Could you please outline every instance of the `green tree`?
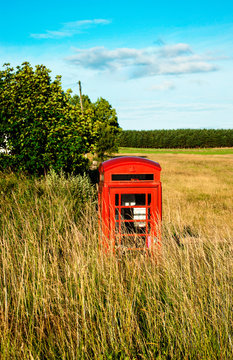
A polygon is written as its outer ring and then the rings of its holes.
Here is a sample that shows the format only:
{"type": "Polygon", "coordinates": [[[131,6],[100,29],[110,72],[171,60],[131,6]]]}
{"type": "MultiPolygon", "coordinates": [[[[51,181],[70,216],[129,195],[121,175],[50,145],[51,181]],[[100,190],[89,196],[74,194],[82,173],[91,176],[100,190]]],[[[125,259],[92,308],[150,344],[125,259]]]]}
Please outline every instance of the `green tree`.
{"type": "MultiPolygon", "coordinates": [[[[92,109],[94,109],[94,107],[88,95],[82,95],[82,101],[84,110],[87,110],[91,108],[92,109]]],[[[71,104],[75,105],[76,106],[81,109],[80,101],[80,97],[79,96],[75,94],[76,95],[73,95],[70,99],[71,104]]]]}
{"type": "MultiPolygon", "coordinates": [[[[116,110],[112,108],[112,107],[107,100],[101,97],[93,104],[90,99],[87,95],[82,95],[82,100],[84,111],[89,110],[93,112],[93,127],[95,135],[95,142],[94,151],[99,158],[103,159],[106,154],[110,154],[118,151],[119,141],[119,135],[121,131],[118,123],[118,119],[116,114],[116,110]]],[[[77,107],[77,108],[81,109],[80,102],[80,98],[78,95],[74,95],[71,99],[71,103],[77,107]]]]}
{"type": "Polygon", "coordinates": [[[4,70],[0,72],[0,147],[5,147],[8,151],[8,155],[2,155],[0,160],[3,168],[9,166],[13,168],[26,171],[32,173],[42,173],[50,168],[52,168],[58,171],[62,169],[66,171],[77,173],[83,170],[87,164],[87,160],[83,155],[93,148],[96,135],[93,126],[93,112],[89,109],[82,114],[80,110],[70,102],[70,91],[64,92],[61,88],[61,77],[57,76],[54,81],[51,80],[50,71],[44,65],[37,65],[34,71],[29,63],[25,62],[21,66],[17,66],[15,71],[9,64],[5,64],[4,70]]]}
{"type": "Polygon", "coordinates": [[[95,124],[94,124],[96,131],[97,135],[97,139],[95,147],[95,152],[100,158],[104,158],[105,153],[110,154],[118,151],[119,141],[119,135],[121,130],[118,123],[118,119],[116,114],[116,110],[112,108],[108,101],[100,97],[94,104],[94,120],[95,124]]]}

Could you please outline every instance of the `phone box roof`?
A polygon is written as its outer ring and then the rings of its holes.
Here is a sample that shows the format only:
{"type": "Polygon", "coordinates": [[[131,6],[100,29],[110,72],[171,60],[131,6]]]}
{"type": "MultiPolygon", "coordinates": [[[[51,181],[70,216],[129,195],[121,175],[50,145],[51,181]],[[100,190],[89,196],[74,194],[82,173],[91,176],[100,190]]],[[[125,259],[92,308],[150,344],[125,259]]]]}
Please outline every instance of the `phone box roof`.
{"type": "Polygon", "coordinates": [[[104,174],[104,182],[108,182],[112,180],[112,175],[115,174],[154,174],[154,181],[160,181],[160,174],[161,168],[159,163],[144,158],[133,156],[127,156],[123,157],[117,157],[106,161],[100,164],[99,169],[100,174],[104,174]]]}

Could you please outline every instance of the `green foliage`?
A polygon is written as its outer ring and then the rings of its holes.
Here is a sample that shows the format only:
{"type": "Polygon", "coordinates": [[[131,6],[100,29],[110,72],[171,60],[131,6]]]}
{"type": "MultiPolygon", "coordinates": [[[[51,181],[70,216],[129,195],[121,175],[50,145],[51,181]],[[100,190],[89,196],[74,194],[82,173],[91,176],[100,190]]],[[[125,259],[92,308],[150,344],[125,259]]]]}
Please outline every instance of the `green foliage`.
{"type": "Polygon", "coordinates": [[[118,151],[118,147],[119,143],[118,139],[120,132],[119,124],[118,123],[115,108],[114,110],[108,101],[102,98],[99,98],[94,105],[95,124],[97,127],[98,138],[95,150],[98,156],[103,160],[105,153],[111,154],[118,151]]]}
{"type": "MultiPolygon", "coordinates": [[[[46,176],[39,177],[29,177],[22,174],[0,173],[0,207],[2,211],[0,215],[0,229],[4,230],[4,224],[3,222],[5,218],[3,214],[7,214],[10,208],[12,208],[12,215],[15,220],[15,230],[21,238],[24,219],[28,221],[32,227],[36,226],[35,222],[39,215],[43,213],[43,225],[41,231],[41,236],[45,239],[48,234],[52,234],[55,229],[62,234],[67,223],[73,222],[75,223],[79,221],[87,204],[96,204],[96,189],[91,183],[88,175],[67,175],[63,172],[57,173],[51,169],[46,176]],[[21,208],[21,214],[17,211],[21,208]]],[[[4,234],[0,231],[0,237],[4,234]]],[[[40,240],[39,236],[36,241],[40,240]]]]}
{"type": "Polygon", "coordinates": [[[2,168],[10,167],[13,169],[26,171],[30,173],[35,173],[39,174],[47,171],[51,168],[57,171],[63,170],[76,173],[84,170],[87,164],[87,160],[83,155],[92,149],[94,141],[92,114],[90,110],[85,111],[83,115],[78,108],[71,104],[69,92],[63,92],[61,85],[61,77],[57,75],[56,80],[52,81],[47,68],[42,65],[37,65],[34,71],[29,63],[25,62],[21,66],[17,66],[16,71],[6,63],[4,71],[0,71],[0,132],[1,138],[0,147],[7,149],[8,154],[1,155],[0,164],[2,168]]]}
{"type": "Polygon", "coordinates": [[[121,132],[119,142],[119,146],[125,147],[144,148],[201,148],[224,147],[233,147],[233,129],[226,129],[228,130],[220,129],[179,129],[177,130],[126,130],[121,132]]]}
{"type": "MultiPolygon", "coordinates": [[[[90,97],[89,99],[88,95],[82,95],[82,101],[84,110],[86,110],[92,108],[93,108],[93,104],[91,102],[90,97]]],[[[70,98],[70,100],[71,104],[72,104],[80,108],[81,109],[80,101],[80,97],[79,96],[75,94],[75,95],[70,98]]]]}
{"type": "MultiPolygon", "coordinates": [[[[104,158],[105,154],[110,154],[118,151],[119,141],[119,137],[121,130],[119,126],[117,117],[116,112],[109,103],[106,99],[100,98],[94,103],[92,103],[87,95],[82,95],[82,99],[84,111],[89,110],[93,112],[93,127],[95,131],[96,139],[94,149],[95,152],[100,159],[104,158]]],[[[74,95],[71,99],[71,103],[76,105],[80,110],[80,96],[74,95]]]]}

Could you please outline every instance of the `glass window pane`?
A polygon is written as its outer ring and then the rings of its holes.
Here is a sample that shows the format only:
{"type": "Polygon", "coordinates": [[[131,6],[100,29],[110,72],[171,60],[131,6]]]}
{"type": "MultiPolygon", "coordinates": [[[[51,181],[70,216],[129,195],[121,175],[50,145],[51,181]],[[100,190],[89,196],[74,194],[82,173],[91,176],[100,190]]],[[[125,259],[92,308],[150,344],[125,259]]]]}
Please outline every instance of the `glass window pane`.
{"type": "Polygon", "coordinates": [[[148,220],[152,219],[151,218],[151,210],[152,209],[148,208],[148,220]]]}
{"type": "Polygon", "coordinates": [[[121,220],[146,220],[146,207],[141,207],[139,208],[121,208],[121,220]]]}
{"type": "Polygon", "coordinates": [[[146,205],[146,194],[122,194],[121,197],[121,205],[124,206],[133,206],[142,205],[146,205]]]}
{"type": "Polygon", "coordinates": [[[149,221],[147,224],[148,228],[147,229],[148,233],[150,233],[151,227],[151,223],[149,221]]]}
{"type": "Polygon", "coordinates": [[[124,221],[126,222],[121,222],[121,233],[126,234],[145,234],[146,232],[146,222],[130,222],[124,221]]]}
{"type": "Polygon", "coordinates": [[[133,210],[135,209],[132,208],[121,208],[121,219],[124,220],[133,220],[134,218],[134,214],[133,210]]]}
{"type": "Polygon", "coordinates": [[[154,174],[113,174],[112,177],[112,181],[130,181],[134,179],[139,180],[153,180],[154,178],[154,174]]]}
{"type": "Polygon", "coordinates": [[[148,194],[148,205],[151,205],[151,194],[148,194]]]}
{"type": "Polygon", "coordinates": [[[119,194],[115,194],[115,206],[119,206],[119,194]]]}

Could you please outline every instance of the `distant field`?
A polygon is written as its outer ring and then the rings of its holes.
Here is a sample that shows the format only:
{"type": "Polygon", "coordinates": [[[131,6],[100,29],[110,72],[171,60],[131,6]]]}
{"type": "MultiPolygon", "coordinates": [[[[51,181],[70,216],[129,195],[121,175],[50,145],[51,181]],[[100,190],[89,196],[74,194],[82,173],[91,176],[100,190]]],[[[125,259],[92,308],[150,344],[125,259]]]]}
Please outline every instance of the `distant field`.
{"type": "Polygon", "coordinates": [[[134,153],[138,153],[145,154],[145,153],[152,154],[161,154],[165,153],[178,154],[189,154],[210,155],[222,155],[233,154],[233,148],[208,148],[188,149],[158,149],[142,148],[138,148],[122,147],[119,149],[119,153],[124,154],[134,153]]]}
{"type": "Polygon", "coordinates": [[[180,218],[185,226],[201,226],[202,230],[205,234],[210,233],[210,237],[214,236],[215,230],[222,231],[221,236],[225,236],[225,229],[229,226],[233,231],[232,224],[232,214],[233,210],[232,206],[233,186],[233,148],[197,149],[150,149],[128,148],[121,148],[118,155],[130,155],[141,156],[160,163],[162,169],[161,176],[163,188],[163,217],[164,223],[168,223],[176,224],[177,220],[176,215],[180,218]],[[174,214],[178,211],[180,212],[179,216],[174,214]]]}

